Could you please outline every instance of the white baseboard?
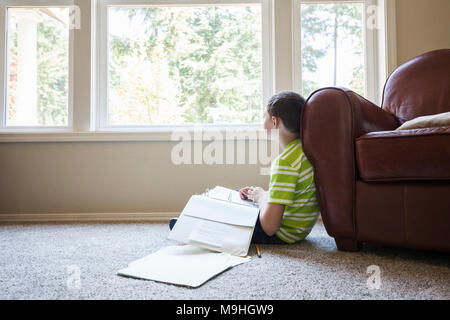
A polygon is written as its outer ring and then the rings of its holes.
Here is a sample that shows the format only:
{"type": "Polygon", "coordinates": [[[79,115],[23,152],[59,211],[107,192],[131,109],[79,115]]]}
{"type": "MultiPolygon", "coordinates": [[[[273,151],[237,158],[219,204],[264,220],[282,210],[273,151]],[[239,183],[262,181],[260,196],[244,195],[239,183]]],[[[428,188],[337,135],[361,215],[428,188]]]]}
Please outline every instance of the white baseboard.
{"type": "MultiPolygon", "coordinates": [[[[167,222],[172,218],[180,216],[180,212],[155,212],[151,213],[48,213],[2,214],[0,212],[0,223],[34,222],[167,222]]],[[[317,222],[322,223],[322,218],[320,215],[317,222]]]]}
{"type": "Polygon", "coordinates": [[[152,213],[28,213],[6,214],[0,214],[0,223],[5,222],[123,222],[127,221],[132,222],[167,222],[171,218],[180,216],[180,212],[154,212],[152,213]]]}

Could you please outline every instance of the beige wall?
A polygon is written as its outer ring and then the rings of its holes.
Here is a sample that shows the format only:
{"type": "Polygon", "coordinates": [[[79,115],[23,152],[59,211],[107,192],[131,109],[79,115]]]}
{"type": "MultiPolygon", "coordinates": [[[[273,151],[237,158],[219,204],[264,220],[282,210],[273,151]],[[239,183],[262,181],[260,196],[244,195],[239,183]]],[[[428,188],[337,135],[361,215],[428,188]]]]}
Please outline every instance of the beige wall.
{"type": "Polygon", "coordinates": [[[260,166],[228,165],[213,166],[205,165],[173,165],[171,159],[171,152],[174,142],[75,142],[71,143],[0,143],[0,166],[1,170],[0,187],[0,213],[27,213],[32,212],[67,213],[142,212],[170,212],[181,211],[191,194],[204,192],[206,188],[221,185],[232,187],[251,185],[267,186],[268,176],[260,176],[260,166]]]}
{"type": "Polygon", "coordinates": [[[396,9],[397,31],[397,49],[398,65],[416,56],[431,50],[446,48],[450,48],[450,0],[397,0],[396,9]]]}
{"type": "MultiPolygon", "coordinates": [[[[92,212],[96,213],[111,212],[172,212],[182,210],[190,194],[203,192],[207,188],[217,184],[233,187],[248,185],[267,186],[268,177],[260,175],[260,166],[255,165],[197,166],[177,166],[172,164],[170,158],[173,142],[72,142],[68,143],[0,143],[0,213],[54,212],[59,213],[68,212],[73,213],[92,212]]],[[[426,51],[445,47],[450,48],[450,0],[397,0],[397,42],[398,64],[426,51]]]]}

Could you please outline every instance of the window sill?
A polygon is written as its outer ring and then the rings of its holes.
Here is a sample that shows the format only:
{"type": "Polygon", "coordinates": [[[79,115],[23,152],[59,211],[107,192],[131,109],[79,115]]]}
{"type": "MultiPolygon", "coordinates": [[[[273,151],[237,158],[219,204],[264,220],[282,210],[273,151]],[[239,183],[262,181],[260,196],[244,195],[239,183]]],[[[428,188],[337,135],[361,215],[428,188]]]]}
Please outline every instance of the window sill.
{"type": "Polygon", "coordinates": [[[41,142],[147,142],[176,142],[190,139],[193,141],[222,141],[245,140],[254,141],[267,140],[264,130],[261,129],[261,125],[235,126],[206,126],[202,127],[182,126],[146,128],[113,128],[101,129],[96,131],[86,132],[58,131],[0,131],[0,143],[18,143],[41,142]]]}

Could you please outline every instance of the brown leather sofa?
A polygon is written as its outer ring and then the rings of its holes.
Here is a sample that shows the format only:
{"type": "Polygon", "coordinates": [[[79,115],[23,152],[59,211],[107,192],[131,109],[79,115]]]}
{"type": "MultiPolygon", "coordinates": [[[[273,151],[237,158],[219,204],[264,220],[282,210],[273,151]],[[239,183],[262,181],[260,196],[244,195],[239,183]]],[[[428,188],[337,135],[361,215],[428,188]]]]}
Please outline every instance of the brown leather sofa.
{"type": "Polygon", "coordinates": [[[314,167],[317,191],[324,225],[329,235],[335,238],[338,249],[344,251],[358,251],[362,242],[393,246],[450,252],[450,127],[444,127],[395,131],[404,122],[417,117],[450,111],[450,48],[427,53],[413,59],[399,67],[389,78],[385,86],[381,108],[353,92],[342,88],[325,88],[317,91],[310,96],[306,103],[302,118],[302,135],[304,150],[314,167]]]}

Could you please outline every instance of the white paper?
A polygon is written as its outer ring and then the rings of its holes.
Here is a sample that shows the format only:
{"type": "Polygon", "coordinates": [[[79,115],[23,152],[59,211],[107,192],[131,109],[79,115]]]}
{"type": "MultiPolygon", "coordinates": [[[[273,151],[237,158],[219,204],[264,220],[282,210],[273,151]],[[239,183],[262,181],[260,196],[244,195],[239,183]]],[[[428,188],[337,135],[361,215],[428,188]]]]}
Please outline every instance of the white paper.
{"type": "Polygon", "coordinates": [[[244,206],[229,202],[212,199],[205,196],[194,195],[190,199],[183,211],[183,214],[190,216],[239,226],[254,227],[260,209],[254,207],[244,206]]]}
{"type": "Polygon", "coordinates": [[[201,285],[211,278],[231,267],[250,261],[250,257],[241,258],[224,253],[220,253],[214,252],[194,246],[188,245],[183,246],[171,246],[160,250],[143,258],[130,263],[128,267],[118,271],[119,275],[137,278],[157,281],[186,286],[197,287],[201,285]]]}

